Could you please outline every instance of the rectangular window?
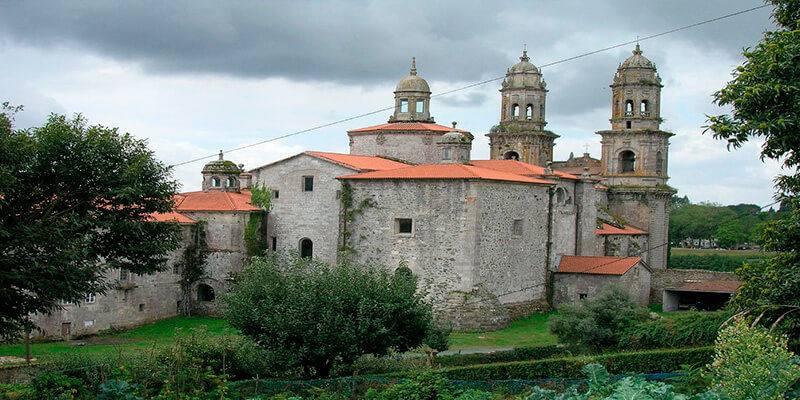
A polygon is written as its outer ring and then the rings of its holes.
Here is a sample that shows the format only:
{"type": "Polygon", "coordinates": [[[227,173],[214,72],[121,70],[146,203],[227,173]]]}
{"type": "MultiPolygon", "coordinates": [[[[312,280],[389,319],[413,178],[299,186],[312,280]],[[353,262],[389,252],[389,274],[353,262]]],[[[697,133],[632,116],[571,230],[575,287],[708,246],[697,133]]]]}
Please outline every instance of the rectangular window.
{"type": "Polygon", "coordinates": [[[96,295],[94,294],[87,294],[85,300],[85,302],[91,304],[91,303],[95,303],[96,299],[96,295]]]}
{"type": "Polygon", "coordinates": [[[400,102],[400,112],[403,113],[407,113],[409,109],[408,104],[408,100],[406,99],[401,99],[400,102]]]}
{"type": "Polygon", "coordinates": [[[444,160],[450,160],[451,158],[451,149],[449,148],[445,148],[443,149],[442,158],[444,160]]]}
{"type": "Polygon", "coordinates": [[[522,236],[523,232],[523,220],[519,219],[515,219],[514,221],[513,219],[512,230],[512,234],[515,236],[522,236]]]}
{"type": "Polygon", "coordinates": [[[424,102],[423,100],[419,100],[417,101],[416,102],[416,113],[423,113],[424,111],[424,102]]]}
{"type": "Polygon", "coordinates": [[[278,199],[280,194],[279,190],[273,190],[272,193],[272,198],[274,199],[278,199]]]}
{"type": "Polygon", "coordinates": [[[313,191],[314,185],[314,180],[313,176],[303,176],[303,191],[304,191],[308,192],[313,191]]]}
{"type": "Polygon", "coordinates": [[[409,234],[413,233],[413,223],[412,219],[408,218],[395,218],[395,234],[409,234]]]}
{"type": "Polygon", "coordinates": [[[460,159],[462,162],[469,161],[468,158],[467,150],[465,149],[460,149],[460,159]]]}
{"type": "Polygon", "coordinates": [[[120,269],[119,274],[119,279],[117,279],[121,282],[126,282],[129,280],[130,276],[130,272],[127,271],[123,269],[120,269]]]}
{"type": "Polygon", "coordinates": [[[582,300],[587,299],[588,295],[585,293],[580,293],[579,296],[579,300],[582,300]]]}
{"type": "Polygon", "coordinates": [[[139,312],[143,312],[145,308],[145,305],[143,304],[139,304],[138,306],[139,312]]]}
{"type": "Polygon", "coordinates": [[[84,327],[89,327],[94,325],[95,321],[96,320],[84,320],[84,327]]]}
{"type": "Polygon", "coordinates": [[[272,236],[271,239],[271,247],[273,251],[277,251],[277,238],[276,236],[272,236]]]}

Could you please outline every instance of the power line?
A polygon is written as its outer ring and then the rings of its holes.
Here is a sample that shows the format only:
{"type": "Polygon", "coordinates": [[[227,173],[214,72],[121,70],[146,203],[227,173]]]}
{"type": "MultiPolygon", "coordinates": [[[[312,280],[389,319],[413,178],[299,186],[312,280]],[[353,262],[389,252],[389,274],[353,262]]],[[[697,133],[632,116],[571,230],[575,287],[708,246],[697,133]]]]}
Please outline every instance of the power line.
{"type": "MultiPolygon", "coordinates": [[[[545,68],[603,52],[625,46],[681,31],[743,14],[767,7],[769,5],[765,4],[760,6],[728,14],[718,17],[677,28],[607,47],[541,65],[540,68],[545,68]]],[[[396,107],[392,106],[365,113],[316,126],[242,146],[227,150],[225,153],[233,152],[260,145],[324,128],[394,109],[396,107]]],[[[480,86],[503,79],[506,76],[500,76],[471,84],[455,89],[432,95],[431,98],[443,96],[480,86]]],[[[171,165],[175,167],[215,157],[219,154],[214,154],[205,156],[171,165]]]]}

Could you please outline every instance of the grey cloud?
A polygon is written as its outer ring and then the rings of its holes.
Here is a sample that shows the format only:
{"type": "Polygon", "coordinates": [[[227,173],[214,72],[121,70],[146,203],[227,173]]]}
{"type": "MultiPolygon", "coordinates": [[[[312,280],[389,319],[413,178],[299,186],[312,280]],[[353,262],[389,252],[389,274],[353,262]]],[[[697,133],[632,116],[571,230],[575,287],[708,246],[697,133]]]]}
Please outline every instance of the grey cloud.
{"type": "Polygon", "coordinates": [[[473,91],[474,92],[469,92],[463,95],[457,95],[443,96],[436,99],[437,102],[452,107],[463,107],[467,106],[472,107],[481,106],[486,103],[488,98],[487,94],[483,92],[473,91]]]}

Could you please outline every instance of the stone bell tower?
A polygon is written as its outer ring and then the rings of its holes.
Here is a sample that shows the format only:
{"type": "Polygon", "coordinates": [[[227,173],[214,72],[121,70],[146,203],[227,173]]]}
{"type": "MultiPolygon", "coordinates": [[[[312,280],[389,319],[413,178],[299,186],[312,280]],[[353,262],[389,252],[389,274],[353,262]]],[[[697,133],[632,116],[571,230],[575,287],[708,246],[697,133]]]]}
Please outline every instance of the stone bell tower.
{"type": "Polygon", "coordinates": [[[660,99],[662,84],[654,64],[643,56],[638,43],[632,55],[618,66],[612,85],[612,107],[611,130],[597,132],[602,138],[601,168],[604,185],[608,186],[608,207],[611,212],[624,219],[626,223],[649,231],[648,249],[644,249],[642,256],[652,268],[666,268],[669,210],[671,196],[676,192],[667,183],[667,174],[669,139],[674,134],[660,130],[660,99]]]}
{"type": "Polygon", "coordinates": [[[412,63],[409,76],[405,77],[397,84],[395,92],[395,110],[389,121],[390,123],[402,121],[411,122],[420,122],[433,123],[434,121],[430,114],[430,101],[431,91],[427,81],[417,75],[415,58],[412,58],[412,63]]]}
{"type": "Polygon", "coordinates": [[[491,132],[487,135],[490,140],[490,159],[514,159],[524,162],[541,166],[546,166],[548,162],[552,160],[554,141],[558,136],[549,131],[543,130],[546,124],[545,115],[546,84],[542,77],[540,69],[530,62],[527,51],[523,51],[520,62],[510,68],[507,73],[500,90],[502,99],[500,123],[492,128],[491,132]]]}

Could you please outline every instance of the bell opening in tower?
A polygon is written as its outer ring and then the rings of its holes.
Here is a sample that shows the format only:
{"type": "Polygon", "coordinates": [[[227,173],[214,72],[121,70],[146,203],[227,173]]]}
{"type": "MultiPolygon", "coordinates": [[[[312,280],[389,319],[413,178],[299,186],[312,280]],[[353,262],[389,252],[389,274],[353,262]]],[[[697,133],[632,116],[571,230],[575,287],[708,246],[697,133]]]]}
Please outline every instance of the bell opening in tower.
{"type": "Polygon", "coordinates": [[[504,154],[504,159],[511,160],[519,160],[519,154],[515,151],[509,151],[504,154]]]}

